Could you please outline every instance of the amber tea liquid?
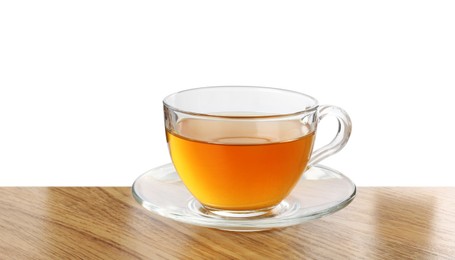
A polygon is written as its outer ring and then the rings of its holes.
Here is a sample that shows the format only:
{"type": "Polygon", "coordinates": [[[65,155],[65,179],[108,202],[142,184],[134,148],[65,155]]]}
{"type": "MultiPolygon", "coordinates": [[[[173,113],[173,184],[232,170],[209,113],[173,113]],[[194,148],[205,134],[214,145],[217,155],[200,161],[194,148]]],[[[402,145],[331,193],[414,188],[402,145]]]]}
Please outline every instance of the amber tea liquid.
{"type": "Polygon", "coordinates": [[[314,139],[314,133],[299,121],[249,121],[235,120],[225,121],[194,119],[184,119],[178,122],[174,132],[167,130],[166,135],[173,163],[180,177],[193,196],[206,206],[217,209],[234,210],[253,210],[269,208],[278,204],[288,195],[303,173],[311,155],[314,139]]]}

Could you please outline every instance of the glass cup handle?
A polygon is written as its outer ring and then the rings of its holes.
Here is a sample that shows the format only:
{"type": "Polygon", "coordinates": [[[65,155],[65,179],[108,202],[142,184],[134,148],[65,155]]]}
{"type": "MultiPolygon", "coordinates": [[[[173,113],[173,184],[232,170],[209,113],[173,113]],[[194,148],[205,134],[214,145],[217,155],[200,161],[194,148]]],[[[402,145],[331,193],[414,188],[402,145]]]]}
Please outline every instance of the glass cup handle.
{"type": "Polygon", "coordinates": [[[308,164],[308,168],[312,167],[317,163],[326,158],[338,152],[345,146],[349,139],[351,132],[352,128],[352,124],[349,116],[344,110],[340,108],[335,106],[321,105],[318,110],[319,114],[318,117],[318,121],[321,121],[324,117],[328,115],[335,116],[338,122],[338,130],[333,140],[328,144],[314,151],[311,156],[310,160],[308,164]]]}

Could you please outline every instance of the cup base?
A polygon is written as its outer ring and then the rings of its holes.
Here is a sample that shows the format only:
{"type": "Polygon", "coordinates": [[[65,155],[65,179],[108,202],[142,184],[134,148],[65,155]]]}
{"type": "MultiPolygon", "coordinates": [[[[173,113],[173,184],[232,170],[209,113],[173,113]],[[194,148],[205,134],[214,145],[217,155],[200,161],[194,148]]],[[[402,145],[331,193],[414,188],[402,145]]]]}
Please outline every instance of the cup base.
{"type": "Polygon", "coordinates": [[[289,210],[289,204],[285,201],[274,206],[266,208],[254,210],[229,210],[214,208],[204,205],[199,204],[196,199],[191,199],[188,205],[188,208],[197,214],[201,214],[211,218],[230,219],[247,219],[252,220],[256,219],[269,218],[282,213],[289,210]]]}
{"type": "Polygon", "coordinates": [[[292,199],[285,200],[275,206],[258,210],[227,210],[212,208],[200,204],[196,199],[192,198],[188,203],[188,209],[196,216],[209,220],[221,221],[225,223],[233,222],[237,224],[232,226],[233,227],[226,226],[222,228],[217,228],[227,231],[234,231],[249,232],[267,230],[271,227],[263,228],[265,227],[247,225],[243,226],[238,224],[243,223],[272,219],[275,217],[285,214],[295,214],[300,209],[300,205],[292,201],[292,199]]]}

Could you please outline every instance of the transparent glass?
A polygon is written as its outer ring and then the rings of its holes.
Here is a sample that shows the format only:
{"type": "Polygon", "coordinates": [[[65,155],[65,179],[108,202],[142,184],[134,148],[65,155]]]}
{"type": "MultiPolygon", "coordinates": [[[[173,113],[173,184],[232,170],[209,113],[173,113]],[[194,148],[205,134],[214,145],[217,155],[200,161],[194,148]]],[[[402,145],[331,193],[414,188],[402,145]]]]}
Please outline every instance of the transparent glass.
{"type": "Polygon", "coordinates": [[[341,150],[348,141],[351,131],[351,122],[347,113],[339,107],[318,104],[317,100],[305,94],[281,89],[245,86],[221,86],[186,90],[168,96],[163,100],[167,143],[174,166],[181,180],[192,195],[206,210],[221,217],[234,218],[268,215],[289,195],[307,169],[329,156],[341,150]],[[338,128],[332,141],[328,144],[314,151],[313,146],[317,131],[318,122],[327,116],[334,116],[338,122],[338,128]]]}

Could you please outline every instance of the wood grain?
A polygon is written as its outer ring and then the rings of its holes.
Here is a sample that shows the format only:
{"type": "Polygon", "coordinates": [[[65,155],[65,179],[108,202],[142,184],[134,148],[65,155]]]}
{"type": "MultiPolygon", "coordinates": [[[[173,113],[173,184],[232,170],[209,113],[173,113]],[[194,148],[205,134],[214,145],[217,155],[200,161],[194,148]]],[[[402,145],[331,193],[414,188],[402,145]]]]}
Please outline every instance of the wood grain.
{"type": "Polygon", "coordinates": [[[64,187],[60,188],[2,187],[0,191],[0,259],[187,259],[213,258],[220,259],[406,259],[454,259],[455,251],[455,188],[359,188],[357,198],[346,208],[330,216],[288,228],[254,233],[236,233],[216,230],[179,223],[155,215],[145,210],[134,201],[129,188],[110,188],[64,187]]]}

